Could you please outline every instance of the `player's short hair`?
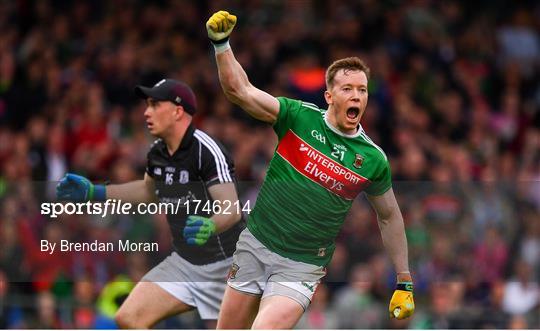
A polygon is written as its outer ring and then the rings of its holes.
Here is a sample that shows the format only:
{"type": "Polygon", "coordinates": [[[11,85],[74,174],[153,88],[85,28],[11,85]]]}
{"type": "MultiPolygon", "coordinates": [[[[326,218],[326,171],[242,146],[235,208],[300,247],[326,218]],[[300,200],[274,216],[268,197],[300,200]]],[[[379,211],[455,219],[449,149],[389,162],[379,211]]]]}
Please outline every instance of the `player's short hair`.
{"type": "Polygon", "coordinates": [[[349,71],[363,71],[368,79],[370,75],[370,70],[368,66],[360,58],[356,57],[348,57],[346,58],[340,59],[333,62],[328,68],[325,75],[326,83],[327,87],[331,87],[333,85],[335,76],[340,70],[344,70],[345,74],[349,71]]]}

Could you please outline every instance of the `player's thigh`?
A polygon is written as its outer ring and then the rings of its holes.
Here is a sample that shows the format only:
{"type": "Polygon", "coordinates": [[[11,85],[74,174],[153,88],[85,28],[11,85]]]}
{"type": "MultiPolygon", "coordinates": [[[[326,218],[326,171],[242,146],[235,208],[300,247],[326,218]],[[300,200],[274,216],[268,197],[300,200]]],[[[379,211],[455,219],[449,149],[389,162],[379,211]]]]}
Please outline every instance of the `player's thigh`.
{"type": "Polygon", "coordinates": [[[143,281],[138,283],[121,306],[116,316],[117,321],[121,327],[148,328],[155,324],[166,317],[181,313],[194,309],[195,308],[181,301],[158,285],[152,282],[143,281]]]}
{"type": "Polygon", "coordinates": [[[254,329],[286,329],[293,328],[309,305],[316,289],[325,273],[323,267],[291,260],[280,256],[276,254],[274,257],[274,272],[269,278],[262,296],[261,307],[253,325],[254,329]]]}
{"type": "Polygon", "coordinates": [[[325,267],[292,260],[275,254],[274,259],[274,265],[273,274],[268,278],[268,282],[263,295],[263,299],[268,296],[279,295],[291,298],[300,303],[305,310],[307,309],[317,288],[326,273],[325,267]]]}
{"type": "Polygon", "coordinates": [[[229,286],[225,289],[225,292],[218,319],[217,329],[249,329],[251,326],[259,308],[260,296],[240,291],[229,286]]]}
{"type": "Polygon", "coordinates": [[[268,258],[268,251],[246,228],[240,235],[236,250],[233,256],[233,262],[228,277],[228,283],[221,306],[218,321],[218,329],[241,329],[250,328],[255,317],[259,306],[260,298],[263,293],[271,262],[268,258]]]}
{"type": "Polygon", "coordinates": [[[278,295],[274,295],[263,298],[261,302],[259,311],[253,324],[251,329],[292,329],[301,317],[305,310],[299,302],[289,297],[278,295]]]}

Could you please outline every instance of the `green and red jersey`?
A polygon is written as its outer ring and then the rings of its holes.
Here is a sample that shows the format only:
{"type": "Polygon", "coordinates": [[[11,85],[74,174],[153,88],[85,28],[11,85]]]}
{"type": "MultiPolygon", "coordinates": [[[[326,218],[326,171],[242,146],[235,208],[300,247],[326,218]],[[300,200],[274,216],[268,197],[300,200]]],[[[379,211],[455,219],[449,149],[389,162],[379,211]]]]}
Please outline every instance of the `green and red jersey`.
{"type": "Polygon", "coordinates": [[[254,208],[248,219],[248,227],[254,236],[272,251],[294,260],[322,266],[328,264],[335,248],[335,239],[356,196],[363,191],[370,195],[380,195],[391,189],[391,174],[389,164],[385,154],[366,134],[361,127],[355,134],[347,135],[335,128],[326,120],[325,111],[312,104],[279,96],[280,108],[278,118],[273,127],[278,137],[279,141],[254,208]]]}

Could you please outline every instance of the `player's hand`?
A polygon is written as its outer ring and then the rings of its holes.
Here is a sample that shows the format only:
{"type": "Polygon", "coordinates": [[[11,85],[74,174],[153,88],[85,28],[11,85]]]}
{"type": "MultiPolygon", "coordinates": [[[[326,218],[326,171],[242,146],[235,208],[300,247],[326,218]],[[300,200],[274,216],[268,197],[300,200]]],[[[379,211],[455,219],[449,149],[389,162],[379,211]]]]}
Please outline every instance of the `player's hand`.
{"type": "Polygon", "coordinates": [[[413,282],[398,282],[396,288],[390,301],[389,307],[390,317],[398,319],[404,319],[410,317],[414,313],[415,307],[413,296],[413,282]]]}
{"type": "Polygon", "coordinates": [[[211,16],[206,23],[207,33],[208,31],[208,36],[213,43],[218,44],[223,43],[227,41],[236,23],[237,19],[235,15],[230,14],[226,11],[218,11],[211,16]]]}
{"type": "Polygon", "coordinates": [[[56,196],[58,200],[65,200],[79,202],[84,202],[94,200],[105,200],[105,186],[92,184],[88,179],[82,176],[70,173],[67,173],[60,181],[56,187],[56,196]]]}
{"type": "Polygon", "coordinates": [[[192,215],[187,218],[185,227],[183,233],[184,237],[189,245],[204,245],[208,240],[216,231],[216,227],[214,221],[209,218],[198,216],[194,216],[192,215]]]}

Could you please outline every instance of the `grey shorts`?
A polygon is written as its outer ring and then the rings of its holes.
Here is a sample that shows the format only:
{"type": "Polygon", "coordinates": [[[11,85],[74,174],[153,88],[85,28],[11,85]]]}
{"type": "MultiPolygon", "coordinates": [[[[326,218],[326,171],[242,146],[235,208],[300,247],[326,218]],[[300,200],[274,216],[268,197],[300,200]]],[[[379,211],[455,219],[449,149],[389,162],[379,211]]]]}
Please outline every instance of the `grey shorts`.
{"type": "Polygon", "coordinates": [[[298,302],[305,310],[309,305],[318,285],[326,273],[323,267],[292,260],[269,250],[246,229],[240,235],[236,250],[233,256],[233,264],[229,272],[228,285],[239,291],[264,297],[276,295],[288,297],[298,302]]]}
{"type": "Polygon", "coordinates": [[[152,269],[143,277],[142,281],[149,281],[155,283],[182,302],[186,304],[197,308],[202,320],[217,320],[220,307],[226,286],[226,281],[227,273],[232,263],[232,257],[221,261],[204,265],[193,265],[181,257],[175,251],[173,253],[152,269]]]}

